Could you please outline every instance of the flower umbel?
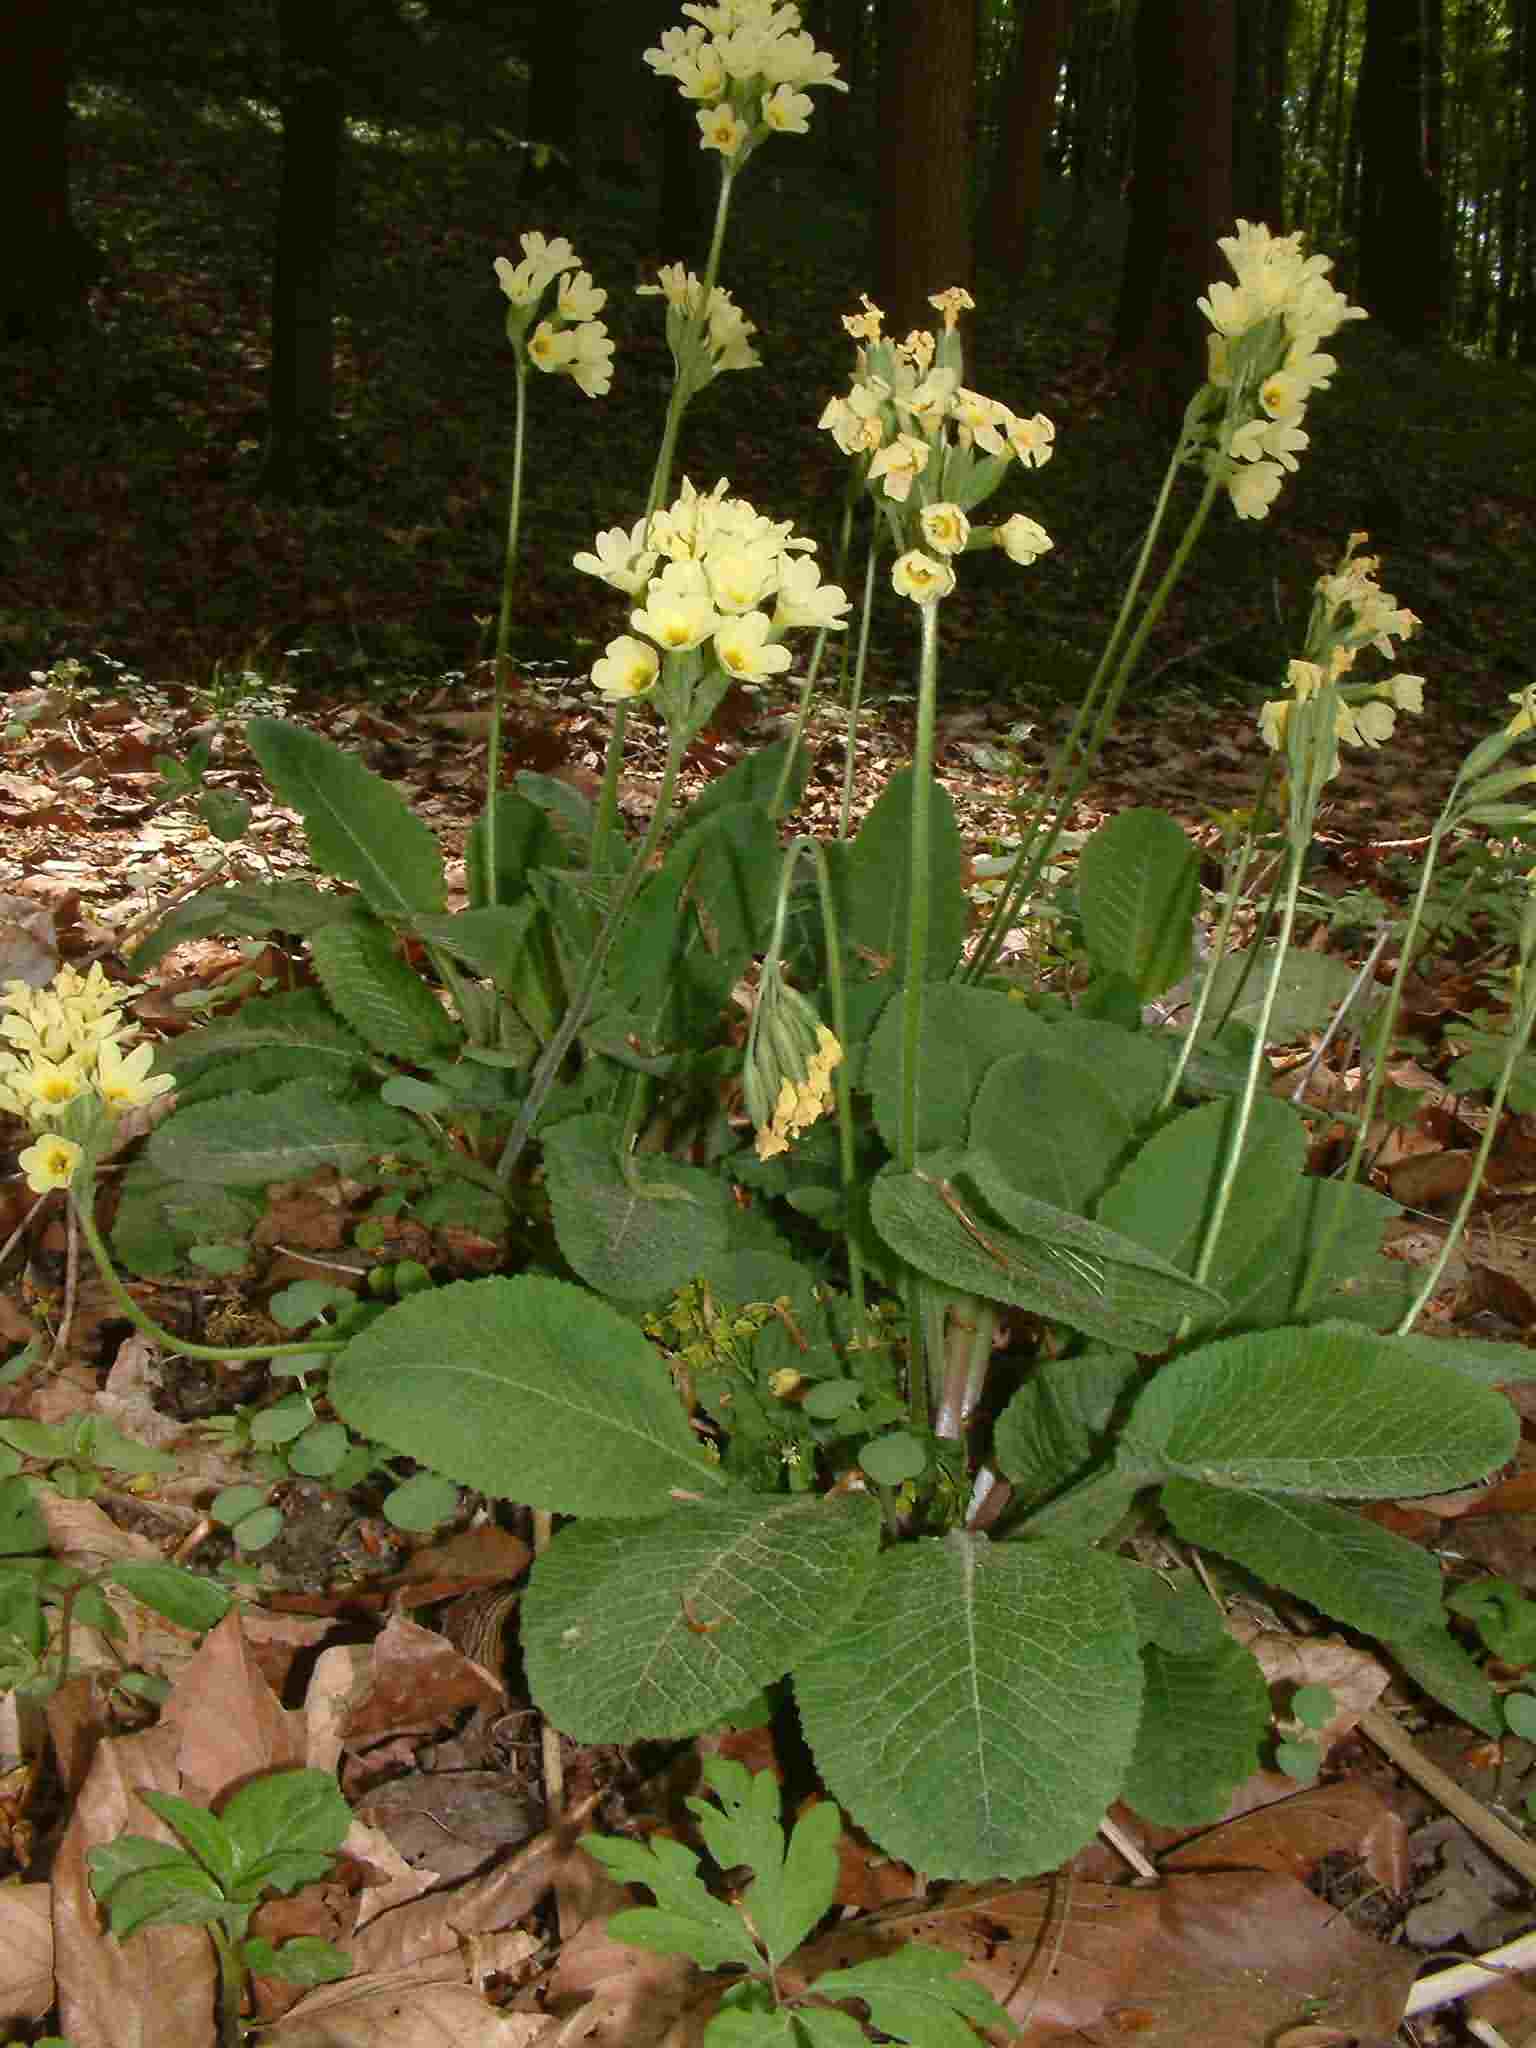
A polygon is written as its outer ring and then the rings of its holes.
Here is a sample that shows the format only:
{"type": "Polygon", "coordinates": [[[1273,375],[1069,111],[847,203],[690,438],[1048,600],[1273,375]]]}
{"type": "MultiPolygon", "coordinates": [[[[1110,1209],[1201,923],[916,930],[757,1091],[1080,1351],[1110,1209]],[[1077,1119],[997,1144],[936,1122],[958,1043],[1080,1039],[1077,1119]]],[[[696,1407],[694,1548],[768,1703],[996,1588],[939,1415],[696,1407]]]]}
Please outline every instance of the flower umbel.
{"type": "Polygon", "coordinates": [[[526,341],[527,359],[543,372],[568,374],[588,396],[603,396],[611,386],[614,345],[605,325],[594,317],[606,303],[607,293],[596,286],[564,236],[549,243],[541,233],[522,234],[523,261],[514,266],[507,257],[497,257],[492,265],[509,303],[505,323],[509,340],[518,348],[526,341]],[[557,299],[544,320],[537,319],[548,285],[558,281],[557,299]]]}
{"type": "Polygon", "coordinates": [[[743,1075],[746,1110],[757,1130],[756,1151],[764,1160],[783,1152],[833,1105],[831,1074],[844,1058],[841,1045],[807,1000],[785,982],[776,959],[764,964],[753,1014],[743,1075]]]}

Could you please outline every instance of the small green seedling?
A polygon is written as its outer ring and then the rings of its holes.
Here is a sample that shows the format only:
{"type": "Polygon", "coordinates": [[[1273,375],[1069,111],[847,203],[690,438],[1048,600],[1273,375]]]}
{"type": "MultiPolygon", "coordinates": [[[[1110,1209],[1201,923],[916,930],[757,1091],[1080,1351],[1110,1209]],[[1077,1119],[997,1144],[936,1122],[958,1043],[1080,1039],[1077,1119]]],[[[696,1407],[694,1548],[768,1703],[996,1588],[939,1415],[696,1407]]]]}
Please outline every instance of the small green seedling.
{"type": "Polygon", "coordinates": [[[181,1846],[128,1833],[90,1850],[88,1860],[92,1892],[107,1908],[112,1935],[121,1940],[146,1926],[206,1925],[219,1962],[219,2048],[239,2048],[244,2036],[241,2014],[249,1977],[255,1973],[310,1987],[349,1975],[350,1958],[319,1937],[297,1937],[277,1945],[247,1934],[251,1917],[266,1893],[291,1893],[327,1875],[351,1822],[351,1811],[330,1773],[308,1768],[271,1773],[240,1787],[217,1815],[175,1794],[143,1790],[139,1796],[178,1838],[181,1846]]]}
{"type": "Polygon", "coordinates": [[[885,2038],[929,2048],[974,2048],[973,2027],[1015,2030],[1009,2017],[981,1987],[960,1974],[963,1957],[927,1944],[913,1944],[846,1969],[821,1974],[804,1997],[782,1997],[777,1974],[831,1908],[836,1892],[841,1814],[833,1801],[822,1802],[801,1816],[787,1842],[779,1817],[780,1789],[771,1772],[750,1773],[738,1762],[713,1756],[704,1762],[704,1775],[719,1804],[700,1797],[687,1800],[710,1856],[721,1870],[748,1866],[755,1874],[736,1904],[719,1899],[705,1886],[693,1851],[663,1836],[644,1844],[607,1836],[585,1836],[580,1844],[618,1880],[648,1887],[657,1905],[622,1911],[609,1919],[610,1934],[655,1953],[689,1956],[705,1969],[746,1971],[727,1991],[703,2038],[714,2048],[856,2048],[871,2037],[848,2013],[804,1999],[863,2002],[870,2027],[885,2038]]]}
{"type": "Polygon", "coordinates": [[[1493,1577],[1460,1587],[1447,1596],[1445,1604],[1450,1611],[1472,1622],[1488,1654],[1511,1666],[1524,1666],[1536,1663],[1536,1602],[1530,1601],[1514,1581],[1493,1577]]]}
{"type": "Polygon", "coordinates": [[[1275,1760],[1280,1771],[1302,1783],[1310,1784],[1318,1775],[1324,1757],[1317,1737],[1339,1709],[1330,1687],[1315,1684],[1299,1687],[1292,1697],[1288,1719],[1278,1724],[1281,1739],[1276,1743],[1275,1760]]]}

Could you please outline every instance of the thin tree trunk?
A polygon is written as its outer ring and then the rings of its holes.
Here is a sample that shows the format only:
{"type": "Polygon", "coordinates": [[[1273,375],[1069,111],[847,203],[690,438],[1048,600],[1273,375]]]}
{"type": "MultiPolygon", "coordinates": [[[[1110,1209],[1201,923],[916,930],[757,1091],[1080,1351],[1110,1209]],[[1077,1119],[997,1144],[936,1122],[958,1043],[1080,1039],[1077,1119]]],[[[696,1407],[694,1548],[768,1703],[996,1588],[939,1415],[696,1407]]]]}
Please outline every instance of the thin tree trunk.
{"type": "Polygon", "coordinates": [[[69,67],[78,0],[15,0],[0,73],[0,188],[6,196],[7,246],[0,292],[0,324],[7,340],[39,340],[57,336],[83,316],[88,285],[99,271],[99,256],[74,224],[70,208],[67,146],[69,67]]]}
{"type": "Polygon", "coordinates": [[[342,41],[337,0],[278,0],[283,128],[283,142],[272,294],[272,352],[269,394],[269,431],[262,487],[286,497],[306,496],[329,481],[336,461],[333,440],[333,334],[338,203],[343,128],[342,41]]]}
{"type": "Polygon", "coordinates": [[[1043,184],[1046,147],[1053,122],[1062,49],[1071,10],[1071,0],[1037,0],[1019,20],[1001,99],[1000,129],[981,236],[983,261],[992,267],[1018,272],[1027,268],[1033,254],[1043,184]]]}
{"type": "Polygon", "coordinates": [[[879,177],[875,250],[876,298],[887,314],[887,331],[898,335],[934,324],[929,295],[954,285],[970,288],[973,281],[970,190],[973,138],[975,18],[973,0],[886,0],[881,29],[879,177]]]}
{"type": "Polygon", "coordinates": [[[1428,170],[1424,147],[1425,41],[1421,6],[1404,10],[1400,0],[1367,0],[1365,40],[1356,97],[1361,145],[1359,239],[1361,300],[1394,336],[1413,346],[1437,337],[1443,325],[1440,198],[1428,170]]]}

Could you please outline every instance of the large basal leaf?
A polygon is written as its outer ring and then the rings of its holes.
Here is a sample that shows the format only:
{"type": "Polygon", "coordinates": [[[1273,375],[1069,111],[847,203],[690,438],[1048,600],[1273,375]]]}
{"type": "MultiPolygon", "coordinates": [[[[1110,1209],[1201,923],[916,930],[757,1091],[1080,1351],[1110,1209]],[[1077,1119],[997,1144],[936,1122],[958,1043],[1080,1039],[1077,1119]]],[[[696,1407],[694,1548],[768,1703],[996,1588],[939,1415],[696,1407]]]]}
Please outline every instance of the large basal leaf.
{"type": "Polygon", "coordinates": [[[189,1183],[160,1173],[143,1154],[129,1165],[120,1183],[111,1234],[112,1248],[118,1260],[136,1274],[156,1277],[175,1270],[188,1246],[199,1243],[239,1243],[248,1238],[261,1213],[264,1198],[198,1182],[189,1183]]]}
{"type": "MultiPolygon", "coordinates": [[[[1287,950],[1268,1027],[1268,1040],[1274,1044],[1290,1043],[1324,1027],[1349,997],[1355,981],[1355,971],[1347,960],[1293,946],[1287,950]]],[[[1212,1026],[1224,1017],[1241,983],[1242,993],[1231,1013],[1232,1020],[1256,1031],[1261,1014],[1266,982],[1274,963],[1274,946],[1265,946],[1258,961],[1250,963],[1247,953],[1226,954],[1217,965],[1206,1015],[1212,1026]]],[[[1357,1010],[1357,1022],[1363,1022],[1364,1013],[1357,1010]]]]}
{"type": "Polygon", "coordinates": [[[1408,1354],[1422,1361],[1442,1366],[1483,1385],[1512,1385],[1536,1379],[1536,1352],[1524,1345],[1512,1342],[1458,1338],[1439,1338],[1415,1332],[1396,1339],[1408,1354]]]}
{"type": "Polygon", "coordinates": [[[1150,1478],[1182,1476],[1271,1492],[1387,1499],[1439,1491],[1484,1477],[1512,1456],[1519,1430],[1508,1400],[1439,1365],[1421,1362],[1394,1340],[1336,1329],[1303,1328],[1251,1333],[1208,1345],[1165,1366],[1137,1400],[1119,1448],[1122,1463],[1150,1478]]]}
{"type": "Polygon", "coordinates": [[[356,885],[372,909],[383,915],[407,916],[416,911],[441,911],[446,904],[442,857],[432,833],[391,785],[367,769],[355,755],[302,728],[279,720],[260,718],[248,722],[245,736],[278,800],[300,812],[315,863],[326,873],[356,885]]]}
{"type": "MultiPolygon", "coordinates": [[[[1230,1272],[1223,1290],[1229,1305],[1223,1326],[1231,1330],[1266,1329],[1304,1321],[1315,1324],[1339,1316],[1362,1321],[1360,1310],[1375,1306],[1381,1246],[1387,1224],[1401,1213],[1399,1207],[1372,1189],[1353,1183],[1308,1177],[1293,1183],[1289,1203],[1277,1202],[1276,1225],[1240,1269],[1230,1272]],[[1315,1248],[1326,1241],[1328,1248],[1304,1315],[1299,1310],[1302,1285],[1315,1248]]],[[[1402,1311],[1388,1309],[1373,1318],[1377,1330],[1398,1319],[1402,1311]]],[[[1408,1282],[1415,1277],[1412,1269],[1396,1262],[1408,1282]]]]}
{"type": "MultiPolygon", "coordinates": [[[[912,770],[904,767],[891,777],[851,846],[828,849],[839,856],[831,862],[843,942],[874,971],[903,971],[906,955],[911,860],[912,770]]],[[[962,881],[963,849],[951,800],[941,784],[935,783],[931,791],[929,870],[925,880],[930,920],[926,977],[937,980],[948,978],[959,958],[970,916],[962,881]]]]}
{"type": "Polygon", "coordinates": [[[1413,1683],[1446,1706],[1459,1719],[1496,1738],[1505,1732],[1502,1711],[1490,1682],[1479,1665],[1439,1622],[1421,1631],[1391,1640],[1385,1645],[1413,1683]]]}
{"type": "Polygon", "coordinates": [[[376,921],[359,917],[333,923],[311,935],[310,951],[319,979],[335,1011],[376,1050],[386,1056],[422,1065],[449,1052],[459,1042],[459,1032],[431,991],[398,957],[387,929],[376,921]]]}
{"type": "Polygon", "coordinates": [[[1257,1768],[1272,1712],[1266,1683],[1250,1651],[1225,1636],[1218,1643],[1197,1655],[1171,1655],[1155,1646],[1144,1649],[1145,1691],[1136,1747],[1120,1797],[1145,1821],[1164,1828],[1198,1827],[1221,1819],[1233,1790],[1257,1768]]]}
{"type": "Polygon", "coordinates": [[[870,1214],[879,1236],[917,1270],[955,1290],[1033,1310],[1067,1324],[1100,1341],[1138,1351],[1158,1350],[1171,1340],[1186,1313],[1205,1311],[1217,1299],[1150,1253],[1080,1217],[1020,1197],[1017,1205],[1034,1227],[1029,1236],[996,1220],[970,1183],[986,1174],[986,1155],[960,1154],[951,1177],[943,1171],[947,1154],[926,1155],[919,1171],[904,1175],[892,1165],[871,1186],[870,1214]]]}
{"type": "Polygon", "coordinates": [[[530,1689],[540,1708],[564,1733],[584,1741],[620,1742],[694,1734],[788,1670],[855,1610],[876,1561],[880,1523],[879,1507],[868,1497],[779,1496],[679,1509],[642,1523],[581,1522],[563,1530],[536,1566],[522,1606],[520,1637],[530,1689]]]}
{"type": "Polygon", "coordinates": [[[993,1455],[998,1468],[1014,1487],[1014,1506],[1029,1507],[1084,1473],[1105,1454],[1111,1440],[1111,1422],[1116,1409],[1143,1371],[1132,1353],[1094,1348],[1076,1356],[1041,1361],[998,1418],[993,1431],[993,1455]]]}
{"type": "Polygon", "coordinates": [[[322,892],[313,884],[295,880],[211,886],[170,909],[149,936],[132,953],[130,964],[136,975],[145,973],[175,947],[188,940],[214,933],[231,937],[259,937],[275,931],[305,935],[349,910],[346,897],[322,892]]]}
{"type": "Polygon", "coordinates": [[[1192,1480],[1175,1480],[1162,1489],[1162,1503],[1180,1537],[1239,1562],[1266,1584],[1284,1587],[1346,1625],[1386,1639],[1414,1633],[1429,1625],[1440,1614],[1441,1584],[1438,1566],[1429,1552],[1358,1515],[1324,1502],[1202,1485],[1192,1480]]]}
{"type": "MultiPolygon", "coordinates": [[[[747,804],[765,807],[773,801],[792,742],[786,738],[772,743],[739,760],[722,773],[714,776],[687,808],[682,821],[684,829],[691,828],[715,812],[730,805],[747,804]]],[[[803,745],[798,748],[786,784],[781,814],[791,813],[798,807],[809,771],[810,755],[803,745]]]]}
{"type": "Polygon", "coordinates": [[[526,889],[526,878],[531,868],[564,866],[568,858],[566,847],[544,810],[518,791],[503,789],[497,793],[494,814],[495,888],[490,885],[491,835],[484,811],[475,821],[466,844],[466,878],[472,907],[511,906],[526,889]]]}
{"type": "Polygon", "coordinates": [[[408,1147],[416,1137],[416,1126],[408,1116],[375,1100],[344,1100],[316,1081],[295,1081],[265,1092],[224,1095],[176,1112],[153,1132],[145,1152],[152,1166],[169,1179],[251,1187],[300,1178],[325,1166],[343,1173],[359,1173],[373,1158],[408,1147]]]}
{"type": "Polygon", "coordinates": [[[457,1283],[406,1299],[370,1325],[348,1346],[329,1376],[329,1396],[341,1417],[360,1434],[404,1453],[462,1485],[558,1513],[637,1517],[659,1514],[679,1498],[714,1500],[728,1491],[728,1483],[694,1438],[662,1357],[631,1324],[585,1290],[543,1277],[524,1276],[457,1283]]]}
{"type": "MultiPolygon", "coordinates": [[[[1177,1117],[1145,1143],[1100,1200],[1096,1213],[1102,1224],[1154,1249],[1183,1272],[1194,1268],[1217,1193],[1236,1115],[1236,1104],[1214,1101],[1177,1117]]],[[[1307,1153],[1304,1126],[1292,1110],[1272,1097],[1260,1096],[1253,1102],[1242,1155],[1207,1278],[1212,1288],[1230,1300],[1231,1282],[1244,1271],[1257,1249],[1272,1237],[1301,1177],[1307,1153]]],[[[1194,1330],[1226,1317],[1195,1318],[1194,1330]]]]}
{"type": "Polygon", "coordinates": [[[1096,1068],[1051,1051],[1025,1051],[992,1066],[976,1097],[968,1127],[971,1151],[986,1151],[1008,1183],[1020,1192],[1081,1215],[1088,1211],[1131,1144],[1136,1130],[1109,1086],[1101,1084],[1096,1068]]]}
{"type": "Polygon", "coordinates": [[[1119,1790],[1134,1747],[1143,1678],[1134,1627],[1115,1563],[1096,1554],[1046,1542],[995,1543],[957,1531],[884,1553],[859,1609],[794,1675],[803,1724],[827,1788],[884,1850],[932,1876],[993,1880],[1052,1869],[1090,1837],[1119,1790]]]}
{"type": "Polygon", "coordinates": [[[1198,858],[1181,828],[1163,811],[1141,808],[1121,812],[1089,838],[1078,859],[1077,890],[1087,944],[1098,969],[1126,977],[1143,1002],[1162,993],[1188,973],[1191,958],[1193,921],[1198,904],[1198,858]]]}
{"type": "Polygon", "coordinates": [[[676,1291],[729,1243],[731,1198],[720,1176],[649,1154],[630,1157],[630,1179],[621,1169],[618,1153],[621,1129],[616,1118],[596,1114],[568,1119],[549,1131],[544,1141],[546,1179],[560,1251],[574,1270],[602,1295],[628,1303],[648,1303],[676,1291]]]}
{"type": "Polygon", "coordinates": [[[419,938],[437,947],[503,989],[514,985],[519,961],[532,925],[541,914],[540,905],[528,894],[511,903],[489,905],[452,914],[420,914],[413,920],[412,929],[419,938]]]}
{"type": "MultiPolygon", "coordinates": [[[[964,1143],[977,1090],[984,1076],[998,1061],[1028,1049],[1049,1049],[1055,1030],[1025,1006],[1000,991],[935,980],[924,987],[917,1084],[918,1150],[925,1151],[964,1143]]],[[[899,995],[888,1001],[871,1036],[858,1084],[871,1094],[876,1124],[891,1150],[896,1150],[901,1119],[902,1002],[899,995]]]]}
{"type": "Polygon", "coordinates": [[[376,1068],[376,1063],[365,1043],[341,1023],[313,990],[299,991],[246,1001],[231,1017],[216,1019],[179,1037],[166,1049],[163,1064],[176,1074],[179,1089],[217,1060],[247,1060],[273,1051],[303,1062],[310,1077],[328,1076],[338,1088],[360,1072],[376,1068]]]}

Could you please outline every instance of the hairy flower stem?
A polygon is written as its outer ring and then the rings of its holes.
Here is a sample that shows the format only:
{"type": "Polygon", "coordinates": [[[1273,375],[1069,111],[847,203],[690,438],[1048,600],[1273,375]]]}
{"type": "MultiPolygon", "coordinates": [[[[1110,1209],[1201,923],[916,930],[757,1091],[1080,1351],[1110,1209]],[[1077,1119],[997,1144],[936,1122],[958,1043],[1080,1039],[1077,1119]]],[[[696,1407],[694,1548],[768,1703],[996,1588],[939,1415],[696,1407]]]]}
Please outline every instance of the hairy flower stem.
{"type": "Polygon", "coordinates": [[[512,607],[519,534],[525,441],[527,366],[525,352],[521,345],[514,351],[515,397],[513,466],[493,673],[492,721],[488,744],[484,834],[486,903],[494,906],[498,901],[498,808],[503,736],[503,720],[507,670],[509,662],[512,607]]]}
{"type": "Polygon", "coordinates": [[[503,1184],[511,1178],[568,1051],[589,1019],[609,953],[632,902],[646,876],[670,815],[677,777],[687,738],[680,726],[669,730],[667,758],[662,783],[647,831],[617,889],[594,942],[585,970],[563,1017],[533,1070],[527,1095],[514,1122],[495,1171],[503,1184]]]}
{"type": "Polygon", "coordinates": [[[242,2011],[248,1972],[240,1955],[238,1940],[216,1922],[210,1921],[207,1926],[216,1954],[219,1980],[218,2017],[219,2048],[241,2048],[245,2038],[242,2011]]]}
{"type": "MultiPolygon", "coordinates": [[[[1187,460],[1191,430],[1187,423],[1166,473],[1120,610],[1048,783],[1036,805],[981,940],[961,978],[974,983],[990,971],[1022,904],[1029,899],[1088,780],[1141,652],[1168,599],[1199,536],[1220,485],[1209,477],[1168,567],[1149,600],[1139,624],[1130,632],[1130,618],[1166,511],[1177,472],[1187,460]],[[1041,838],[1042,828],[1049,813],[1052,822],[1041,838]],[[1086,742],[1081,737],[1093,719],[1086,742]]],[[[1202,401],[1197,397],[1185,417],[1188,422],[1202,401]]]]}
{"type": "MultiPolygon", "coordinates": [[[[918,1081],[931,920],[929,894],[933,768],[938,670],[938,603],[932,602],[920,606],[921,631],[918,706],[912,770],[912,799],[909,862],[905,975],[902,993],[902,1017],[898,1162],[902,1172],[913,1173],[917,1154],[918,1081]]],[[[925,1366],[926,1337],[922,1307],[926,1286],[914,1271],[908,1285],[909,1337],[909,1412],[915,1425],[926,1428],[928,1419],[928,1390],[925,1366]]]]}
{"type": "MultiPolygon", "coordinates": [[[[699,297],[680,349],[682,361],[676,368],[660,445],[647,496],[644,518],[646,527],[668,495],[681,420],[698,387],[691,380],[691,369],[707,323],[710,298],[714,288],[728,219],[734,172],[730,163],[724,163],[712,237],[699,297]]],[[[630,706],[622,702],[615,710],[605,754],[604,772],[589,850],[589,865],[594,872],[604,872],[611,864],[610,847],[617,828],[618,787],[622,769],[630,706]]]]}
{"type": "Polygon", "coordinates": [[[879,550],[879,526],[872,525],[867,557],[857,652],[848,704],[844,770],[837,833],[838,840],[847,840],[850,831],[856,760],[856,747],[862,690],[872,618],[874,580],[879,550]]]}
{"type": "MultiPolygon", "coordinates": [[[[795,718],[789,737],[790,743],[769,807],[774,817],[782,814],[795,761],[802,745],[816,679],[826,643],[828,628],[822,627],[819,631],[801,690],[795,718]]],[[[838,545],[835,575],[839,583],[848,555],[855,507],[852,497],[846,500],[838,545]]],[[[846,637],[844,654],[846,666],[846,637]]]]}
{"type": "Polygon", "coordinates": [[[316,1336],[302,1341],[248,1347],[212,1346],[186,1340],[156,1324],[138,1304],[119,1277],[93,1215],[94,1177],[77,1175],[77,1185],[71,1187],[71,1200],[78,1223],[108,1292],[128,1321],[171,1353],[192,1358],[235,1362],[297,1356],[344,1349],[347,1338],[316,1336]]]}

